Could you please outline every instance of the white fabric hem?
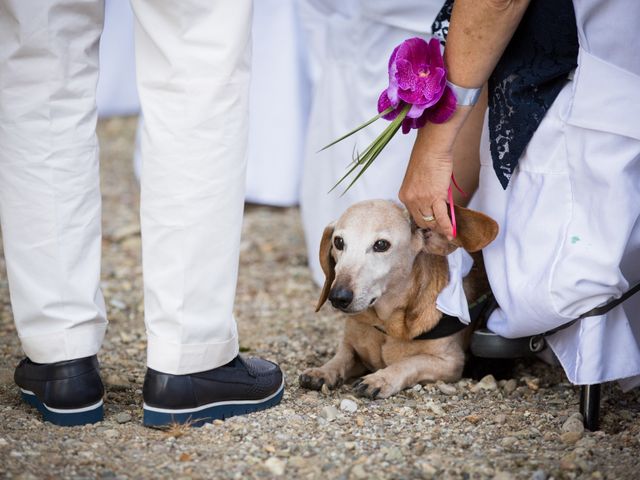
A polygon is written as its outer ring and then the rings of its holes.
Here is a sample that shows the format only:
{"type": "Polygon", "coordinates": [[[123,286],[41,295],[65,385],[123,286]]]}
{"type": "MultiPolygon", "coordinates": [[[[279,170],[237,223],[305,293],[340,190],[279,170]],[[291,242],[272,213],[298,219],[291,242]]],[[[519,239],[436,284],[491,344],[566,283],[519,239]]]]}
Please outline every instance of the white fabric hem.
{"type": "Polygon", "coordinates": [[[148,367],[167,374],[182,375],[210,370],[226,364],[238,355],[239,351],[238,337],[236,335],[225,341],[213,343],[193,344],[182,344],[174,343],[152,336],[148,331],[147,363],[148,367]]]}
{"type": "Polygon", "coordinates": [[[102,344],[106,330],[107,322],[102,323],[92,323],[84,324],[58,332],[51,332],[39,335],[24,337],[20,337],[23,351],[30,360],[36,363],[53,363],[92,356],[97,354],[102,344]]]}

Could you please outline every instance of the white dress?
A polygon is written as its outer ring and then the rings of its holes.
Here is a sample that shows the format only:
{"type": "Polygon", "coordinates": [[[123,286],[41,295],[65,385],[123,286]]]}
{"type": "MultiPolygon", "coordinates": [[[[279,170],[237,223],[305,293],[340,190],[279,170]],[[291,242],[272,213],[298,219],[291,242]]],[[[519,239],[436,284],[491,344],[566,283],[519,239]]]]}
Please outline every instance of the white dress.
{"type": "MultiPolygon", "coordinates": [[[[504,337],[520,337],[545,332],[564,324],[593,308],[606,303],[640,281],[640,106],[640,38],[637,34],[640,3],[615,0],[605,2],[583,0],[575,2],[580,47],[577,70],[550,108],[523,154],[506,190],[502,189],[492,168],[486,129],[481,148],[481,174],[479,190],[471,206],[497,219],[501,229],[498,239],[485,249],[485,263],[493,291],[501,307],[492,314],[488,327],[504,337]]],[[[640,373],[640,295],[604,315],[586,318],[547,339],[572,383],[589,384],[625,379],[622,385],[629,388],[636,384],[640,373]]]]}

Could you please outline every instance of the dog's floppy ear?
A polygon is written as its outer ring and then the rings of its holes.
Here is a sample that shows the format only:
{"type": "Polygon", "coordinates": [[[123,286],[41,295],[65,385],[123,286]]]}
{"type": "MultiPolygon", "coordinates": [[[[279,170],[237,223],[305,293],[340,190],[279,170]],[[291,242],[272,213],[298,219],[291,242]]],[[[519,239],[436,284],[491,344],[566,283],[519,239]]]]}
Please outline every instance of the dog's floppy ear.
{"type": "Polygon", "coordinates": [[[335,223],[331,223],[324,228],[320,245],[319,254],[320,264],[325,276],[325,281],[315,311],[319,311],[328,298],[331,286],[335,278],[335,262],[331,254],[332,246],[332,237],[335,223]]]}
{"type": "Polygon", "coordinates": [[[456,205],[454,206],[457,226],[457,237],[453,239],[452,243],[463,248],[468,252],[475,252],[481,250],[495,239],[498,234],[499,228],[497,222],[490,217],[482,213],[456,205]]]}
{"type": "Polygon", "coordinates": [[[474,252],[479,251],[496,238],[499,228],[497,223],[488,216],[482,213],[456,205],[454,206],[457,226],[457,236],[453,240],[449,242],[444,235],[430,229],[421,229],[425,251],[433,254],[442,255],[447,255],[459,247],[463,248],[468,252],[474,252]]]}

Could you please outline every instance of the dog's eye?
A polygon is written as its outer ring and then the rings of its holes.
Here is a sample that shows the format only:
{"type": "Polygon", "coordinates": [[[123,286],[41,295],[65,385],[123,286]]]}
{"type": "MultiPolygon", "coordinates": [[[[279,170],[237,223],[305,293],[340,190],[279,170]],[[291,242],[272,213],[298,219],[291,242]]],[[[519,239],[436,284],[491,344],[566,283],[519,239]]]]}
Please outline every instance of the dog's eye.
{"type": "Polygon", "coordinates": [[[336,236],[333,242],[336,249],[341,251],[344,247],[344,242],[342,237],[338,236],[336,236]]]}
{"type": "Polygon", "coordinates": [[[380,239],[375,242],[373,246],[373,250],[376,252],[383,252],[387,251],[390,247],[391,246],[390,242],[386,240],[380,239]]]}

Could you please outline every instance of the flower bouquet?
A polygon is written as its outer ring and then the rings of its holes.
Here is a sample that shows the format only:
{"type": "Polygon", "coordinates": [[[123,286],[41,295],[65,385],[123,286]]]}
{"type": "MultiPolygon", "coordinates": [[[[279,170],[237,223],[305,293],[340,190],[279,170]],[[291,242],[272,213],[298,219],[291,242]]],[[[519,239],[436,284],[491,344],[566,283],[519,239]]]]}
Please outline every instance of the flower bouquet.
{"type": "Polygon", "coordinates": [[[326,149],[347,138],[381,118],[391,121],[387,127],[361,154],[356,151],[352,163],[347,172],[334,186],[331,191],[355,172],[355,176],[348,185],[345,192],[352,186],[369,167],[401,127],[404,135],[412,129],[418,129],[424,126],[427,122],[442,123],[449,119],[456,109],[456,96],[446,82],[446,72],[438,39],[432,39],[428,42],[420,38],[416,37],[404,41],[394,49],[388,62],[389,86],[380,95],[377,107],[378,115],[324,147],[321,151],[326,149]]]}

